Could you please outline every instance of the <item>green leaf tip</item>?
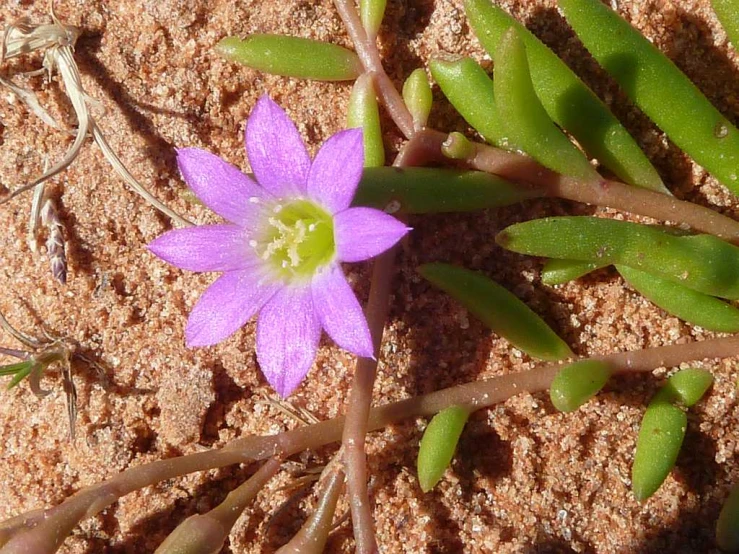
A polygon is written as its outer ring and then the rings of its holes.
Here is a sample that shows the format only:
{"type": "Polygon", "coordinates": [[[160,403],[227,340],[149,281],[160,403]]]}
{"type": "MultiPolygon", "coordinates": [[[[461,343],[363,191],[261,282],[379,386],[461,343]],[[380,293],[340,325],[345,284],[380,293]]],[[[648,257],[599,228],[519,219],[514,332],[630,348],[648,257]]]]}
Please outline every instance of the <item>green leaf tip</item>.
{"type": "Polygon", "coordinates": [[[526,47],[514,27],[510,27],[502,37],[496,51],[493,81],[497,110],[507,137],[523,151],[551,170],[586,181],[594,181],[601,178],[584,155],[553,122],[542,105],[534,89],[527,59],[526,47]]]}
{"type": "Polygon", "coordinates": [[[637,143],[625,128],[598,97],[557,55],[510,15],[489,0],[465,0],[465,10],[469,23],[483,47],[494,61],[499,43],[505,32],[511,27],[515,27],[525,46],[534,88],[544,108],[554,122],[574,136],[582,148],[626,183],[669,194],[659,175],[637,143]]]}
{"type": "Polygon", "coordinates": [[[739,130],[711,104],[707,98],[673,62],[637,30],[600,0],[558,0],[559,9],[584,45],[596,60],[619,84],[624,91],[645,114],[660,127],[671,140],[735,194],[739,194],[739,130]]]}
{"type": "Polygon", "coordinates": [[[545,262],[541,272],[541,280],[544,284],[552,286],[566,283],[579,278],[594,271],[608,266],[610,264],[601,264],[594,262],[580,261],[561,259],[550,259],[545,262]]]}
{"type": "Polygon", "coordinates": [[[678,371],[668,379],[666,384],[656,393],[645,412],[640,427],[632,469],[632,490],[637,499],[641,501],[648,499],[656,492],[672,470],[679,454],[687,428],[687,417],[683,409],[675,403],[688,407],[694,405],[705,393],[714,381],[709,371],[693,368],[678,371]]]}
{"type": "Polygon", "coordinates": [[[697,368],[687,368],[677,372],[669,377],[663,389],[672,401],[678,401],[686,407],[692,407],[701,399],[711,386],[713,382],[713,376],[709,371],[697,368]]]}
{"type": "Polygon", "coordinates": [[[658,394],[645,411],[640,427],[632,469],[632,491],[638,501],[644,501],[653,495],[659,488],[674,467],[676,461],[683,442],[687,425],[687,416],[682,409],[661,398],[658,394]]]}
{"type": "Polygon", "coordinates": [[[404,83],[402,90],[402,97],[411,114],[415,127],[420,129],[426,126],[432,106],[433,97],[431,88],[425,70],[417,67],[409,76],[404,83]]]}
{"type": "Polygon", "coordinates": [[[436,58],[430,61],[429,68],[433,78],[449,101],[468,123],[472,127],[481,135],[486,142],[501,147],[516,147],[506,140],[496,107],[493,82],[482,68],[473,60],[469,58],[450,60],[436,58]]]}
{"type": "Polygon", "coordinates": [[[376,36],[380,28],[385,12],[387,0],[360,0],[360,16],[363,25],[368,34],[372,37],[376,36]]]}
{"type": "Polygon", "coordinates": [[[565,342],[536,314],[527,305],[506,289],[487,277],[479,273],[444,263],[431,263],[420,266],[418,270],[423,277],[451,296],[496,333],[530,356],[549,361],[557,361],[573,356],[572,352],[565,342]]]}
{"type": "Polygon", "coordinates": [[[456,132],[451,132],[441,146],[442,153],[447,157],[451,159],[466,159],[475,154],[475,147],[462,133],[456,132]]]}
{"type": "Polygon", "coordinates": [[[450,464],[460,437],[469,416],[469,410],[458,406],[452,406],[435,415],[427,427],[421,439],[417,461],[417,470],[420,487],[424,493],[430,491],[438,483],[446,469],[450,464]]]}
{"type": "Polygon", "coordinates": [[[28,360],[23,362],[8,365],[0,367],[0,376],[13,376],[7,387],[8,390],[12,389],[18,385],[24,379],[30,375],[32,371],[41,369],[40,364],[34,360],[28,360]]]}
{"type": "Polygon", "coordinates": [[[356,53],[337,45],[304,38],[271,34],[253,34],[242,40],[237,37],[225,37],[214,47],[220,55],[227,59],[266,73],[291,77],[325,81],[337,81],[354,80],[361,74],[362,66],[356,53]]]}
{"type": "Polygon", "coordinates": [[[364,162],[364,167],[379,167],[385,165],[385,152],[379,113],[379,109],[371,74],[363,74],[356,80],[350,96],[347,114],[347,128],[363,128],[364,162]]]}
{"type": "Polygon", "coordinates": [[[556,409],[563,412],[570,412],[577,409],[594,396],[605,386],[612,373],[612,369],[607,363],[596,360],[584,360],[564,366],[557,374],[550,387],[550,397],[553,404],[556,409]]]}

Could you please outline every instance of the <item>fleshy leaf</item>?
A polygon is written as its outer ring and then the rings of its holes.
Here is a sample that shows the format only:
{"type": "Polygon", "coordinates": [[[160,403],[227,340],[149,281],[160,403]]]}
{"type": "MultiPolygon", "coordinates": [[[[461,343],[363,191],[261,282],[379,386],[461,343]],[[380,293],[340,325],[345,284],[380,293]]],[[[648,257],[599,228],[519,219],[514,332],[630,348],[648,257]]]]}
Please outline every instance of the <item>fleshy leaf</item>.
{"type": "Polygon", "coordinates": [[[467,122],[471,126],[480,133],[486,142],[501,147],[516,149],[516,145],[506,135],[497,110],[493,83],[484,70],[473,60],[468,57],[452,61],[439,59],[432,59],[429,66],[432,75],[446,97],[467,122]]]}
{"type": "Polygon", "coordinates": [[[583,360],[563,367],[557,374],[552,382],[550,389],[550,397],[553,404],[556,409],[563,412],[570,412],[577,409],[594,396],[604,387],[612,373],[610,366],[604,362],[596,360],[583,360]]]}
{"type": "Polygon", "coordinates": [[[385,152],[380,121],[379,110],[371,74],[362,74],[355,83],[349,101],[347,116],[347,128],[361,128],[363,132],[364,156],[364,167],[377,167],[385,165],[385,152]]]}
{"type": "Polygon", "coordinates": [[[432,93],[425,70],[418,68],[412,72],[403,85],[402,92],[403,99],[411,114],[416,128],[421,128],[425,127],[432,107],[433,98],[432,93]]]}
{"type": "Polygon", "coordinates": [[[417,461],[417,471],[420,486],[423,492],[428,492],[438,483],[453,457],[460,437],[469,416],[469,410],[458,406],[452,406],[438,413],[434,416],[424,432],[420,443],[417,461]]]}
{"type": "Polygon", "coordinates": [[[732,305],[712,296],[692,290],[679,284],[639,270],[619,265],[617,269],[627,282],[642,295],[662,309],[688,322],[712,331],[723,332],[739,332],[739,309],[732,305]]]}
{"type": "Polygon", "coordinates": [[[555,259],[548,259],[541,271],[541,279],[544,284],[551,285],[559,285],[579,278],[585,275],[610,264],[599,264],[595,262],[587,262],[571,260],[555,259]]]}
{"type": "Polygon", "coordinates": [[[710,102],[680,69],[651,42],[600,0],[559,0],[558,7],[587,49],[642,111],[663,130],[673,142],[735,193],[739,193],[739,130],[713,106],[710,102]]]}
{"type": "Polygon", "coordinates": [[[465,10],[469,21],[476,35],[489,55],[494,58],[499,43],[506,31],[514,26],[525,45],[533,84],[539,99],[551,118],[575,137],[585,150],[627,183],[669,194],[659,175],[634,139],[607,107],[554,52],[501,8],[495,5],[489,0],[465,0],[465,10]]]}
{"type": "Polygon", "coordinates": [[[664,400],[656,398],[648,406],[641,422],[632,469],[632,491],[639,501],[645,500],[655,493],[669,474],[674,466],[685,435],[687,424],[687,416],[683,410],[664,400]]]}
{"type": "Polygon", "coordinates": [[[594,262],[604,264],[620,264],[653,274],[691,289],[710,295],[733,299],[739,298],[739,248],[711,235],[678,236],[669,230],[660,227],[595,217],[577,216],[544,218],[513,225],[498,234],[496,241],[506,249],[529,255],[594,262]]]}
{"type": "Polygon", "coordinates": [[[601,179],[587,159],[552,121],[539,100],[534,90],[528,64],[525,45],[513,27],[505,33],[498,46],[494,71],[494,85],[497,113],[501,120],[505,135],[522,150],[548,168],[559,173],[587,181],[595,181],[601,179]]]}
{"type": "Polygon", "coordinates": [[[481,274],[451,265],[440,263],[424,264],[418,268],[419,273],[433,284],[448,293],[490,328],[518,348],[530,355],[540,359],[556,361],[572,356],[572,352],[567,345],[546,323],[518,298],[492,280],[481,274]]]}
{"type": "Polygon", "coordinates": [[[387,0],[360,0],[360,14],[362,23],[369,35],[373,36],[377,35],[383,19],[386,7],[387,0]]]}
{"type": "Polygon", "coordinates": [[[497,176],[485,172],[430,168],[409,168],[379,167],[365,170],[353,202],[354,206],[368,206],[399,213],[412,214],[458,212],[470,212],[483,209],[511,205],[533,198],[544,196],[542,192],[533,188],[513,184],[497,176]]]}
{"type": "Polygon", "coordinates": [[[663,389],[670,397],[675,399],[686,407],[691,407],[697,403],[704,395],[713,383],[713,376],[709,371],[697,368],[687,368],[679,371],[669,377],[665,386],[663,389]]]}
{"type": "Polygon", "coordinates": [[[354,52],[337,45],[299,37],[270,34],[253,34],[242,40],[237,37],[225,37],[216,46],[216,51],[225,58],[266,73],[299,78],[326,81],[342,81],[355,79],[360,75],[362,67],[358,57],[354,52]]]}

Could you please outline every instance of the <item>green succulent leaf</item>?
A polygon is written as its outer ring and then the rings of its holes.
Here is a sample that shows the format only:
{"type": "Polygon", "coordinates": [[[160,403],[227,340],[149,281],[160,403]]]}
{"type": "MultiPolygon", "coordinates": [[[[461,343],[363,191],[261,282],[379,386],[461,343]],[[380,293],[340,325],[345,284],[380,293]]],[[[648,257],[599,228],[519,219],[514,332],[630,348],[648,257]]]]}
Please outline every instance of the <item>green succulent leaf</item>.
{"type": "Polygon", "coordinates": [[[541,272],[541,279],[544,284],[549,285],[559,285],[579,278],[598,269],[605,267],[610,264],[601,264],[594,262],[587,262],[571,260],[557,259],[550,259],[545,262],[541,272]]]}
{"type": "Polygon", "coordinates": [[[547,168],[559,173],[587,181],[593,181],[601,178],[583,154],[553,122],[539,100],[533,86],[527,58],[526,47],[515,29],[511,27],[503,36],[496,51],[493,82],[497,109],[505,135],[510,141],[547,168]]]}
{"type": "Polygon", "coordinates": [[[739,0],[711,0],[712,7],[733,45],[735,49],[739,49],[739,0]]]}
{"type": "Polygon", "coordinates": [[[550,397],[553,404],[556,409],[563,412],[570,412],[577,409],[597,394],[606,384],[612,373],[610,366],[604,362],[596,360],[584,360],[564,366],[557,374],[550,387],[550,397]]]}
{"type": "Polygon", "coordinates": [[[668,378],[666,385],[660,390],[673,402],[679,402],[686,407],[691,407],[697,403],[704,395],[713,383],[713,376],[709,371],[697,368],[687,368],[677,372],[668,378]]]}
{"type": "Polygon", "coordinates": [[[216,51],[222,56],[227,59],[266,73],[291,77],[324,81],[343,81],[356,79],[362,73],[362,66],[356,53],[337,45],[304,38],[270,34],[253,34],[242,40],[237,37],[225,37],[216,46],[216,51]]]}
{"type": "Polygon", "coordinates": [[[350,96],[347,117],[347,128],[362,128],[363,132],[364,156],[364,167],[379,167],[385,165],[385,152],[378,105],[371,75],[365,73],[359,77],[355,83],[350,96]]]}
{"type": "Polygon", "coordinates": [[[739,299],[739,248],[711,235],[679,236],[654,226],[601,218],[576,216],[539,219],[510,226],[497,235],[496,240],[503,247],[522,254],[593,262],[603,264],[619,264],[650,273],[688,288],[709,295],[732,299],[739,299]]]}
{"type": "Polygon", "coordinates": [[[636,142],[606,106],[576,75],[559,57],[523,26],[501,8],[492,4],[490,0],[466,0],[465,8],[468,19],[476,35],[489,55],[495,59],[497,48],[505,33],[511,26],[515,28],[525,45],[533,83],[536,93],[548,115],[559,125],[573,135],[586,151],[625,182],[669,194],[658,174],[636,142]]]}
{"type": "Polygon", "coordinates": [[[559,8],[589,52],[618,83],[639,108],[663,130],[673,142],[735,193],[739,193],[739,131],[709,101],[676,65],[627,22],[599,0],[559,0],[559,8]]]}
{"type": "Polygon", "coordinates": [[[683,320],[712,331],[723,332],[739,332],[739,309],[713,296],[692,290],[682,285],[639,270],[619,265],[617,269],[627,282],[636,290],[659,307],[683,320]]]}
{"type": "Polygon", "coordinates": [[[433,284],[446,292],[495,332],[521,350],[534,357],[545,360],[556,361],[572,356],[572,352],[565,342],[537,315],[519,299],[497,283],[481,274],[451,265],[442,263],[431,263],[423,265],[418,268],[419,273],[433,284]]]}
{"type": "Polygon", "coordinates": [[[656,397],[646,409],[642,420],[637,442],[634,460],[632,468],[632,490],[637,499],[641,501],[645,500],[656,492],[675,465],[685,434],[687,426],[687,417],[684,411],[666,400],[656,397]]]}
{"type": "Polygon", "coordinates": [[[360,13],[362,24],[369,34],[373,36],[377,34],[380,28],[385,12],[387,0],[360,0],[360,13]]]}
{"type": "Polygon", "coordinates": [[[456,212],[470,212],[483,209],[510,205],[544,195],[533,188],[517,186],[496,176],[484,172],[429,168],[410,168],[378,167],[365,169],[353,203],[357,206],[366,206],[396,212],[412,214],[456,212]]]}
{"type": "Polygon", "coordinates": [[[493,82],[482,68],[474,60],[467,58],[452,60],[432,59],[429,65],[432,76],[437,83],[448,100],[467,122],[471,126],[481,135],[486,142],[501,147],[508,146],[516,150],[516,146],[505,140],[505,134],[497,112],[493,82]]]}
{"type": "Polygon", "coordinates": [[[423,492],[428,492],[438,483],[446,469],[450,465],[460,437],[469,416],[469,410],[458,406],[452,406],[435,415],[427,427],[421,439],[417,461],[417,468],[419,483],[423,492]]]}
{"type": "Polygon", "coordinates": [[[414,124],[417,128],[421,128],[425,127],[432,107],[433,98],[431,88],[425,70],[418,68],[412,72],[403,85],[402,94],[405,103],[411,113],[414,124]]]}

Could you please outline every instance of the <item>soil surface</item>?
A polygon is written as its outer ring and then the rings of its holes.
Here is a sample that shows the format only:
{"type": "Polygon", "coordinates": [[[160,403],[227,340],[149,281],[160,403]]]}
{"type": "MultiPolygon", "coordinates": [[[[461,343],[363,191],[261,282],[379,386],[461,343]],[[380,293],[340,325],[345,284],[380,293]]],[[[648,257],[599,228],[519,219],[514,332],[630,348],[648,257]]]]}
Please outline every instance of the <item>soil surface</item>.
{"type": "MultiPolygon", "coordinates": [[[[41,328],[73,340],[103,371],[74,364],[79,410],[76,439],[70,440],[62,381],[55,372],[42,379],[51,394],[37,399],[25,384],[0,393],[0,519],[54,504],[83,487],[142,463],[216,447],[243,435],[275,433],[301,424],[278,409],[254,358],[254,322],[215,348],[188,350],[182,334],[190,308],[216,275],[179,271],[151,255],[145,245],[172,226],[114,175],[97,146],[89,140],[72,166],[48,185],[60,209],[69,260],[68,285],[53,280],[44,249],[32,254],[26,241],[31,197],[29,193],[0,206],[0,308],[11,323],[28,334],[41,335],[41,328]]],[[[574,414],[557,413],[546,395],[522,395],[471,417],[451,468],[433,492],[422,494],[414,471],[417,445],[427,420],[404,421],[369,438],[371,484],[378,537],[383,552],[549,552],[715,552],[714,527],[721,503],[738,477],[737,442],[736,360],[696,364],[715,373],[715,385],[707,398],[690,411],[686,442],[675,470],[651,500],[639,504],[630,493],[630,472],[638,426],[644,407],[670,368],[649,375],[614,380],[605,391],[574,414]]],[[[57,17],[83,29],[75,54],[86,92],[100,103],[93,114],[114,149],[133,174],[174,210],[201,224],[219,219],[191,199],[175,165],[175,147],[204,147],[248,171],[242,141],[245,121],[259,96],[269,93],[295,121],[312,151],[343,126],[351,84],[317,83],[261,74],[218,58],[212,48],[223,36],[260,32],[287,33],[351,46],[331,0],[217,2],[201,0],[56,1],[57,17]]],[[[493,243],[494,234],[512,223],[544,215],[618,213],[556,200],[539,200],[511,209],[412,218],[413,230],[400,255],[375,396],[376,405],[460,383],[535,367],[539,364],[491,332],[414,272],[419,263],[444,260],[484,272],[514,292],[555,328],[580,356],[706,339],[713,335],[667,314],[629,288],[613,270],[603,270],[570,284],[550,288],[540,282],[541,261],[504,251],[493,243]]],[[[151,552],[182,519],[213,506],[255,469],[245,466],[193,474],[135,492],[74,530],[63,552],[151,552]]],[[[549,0],[502,0],[502,4],[556,51],[604,98],[641,144],[675,195],[736,215],[739,202],[667,140],[622,94],[588,55],[549,0]]],[[[614,0],[610,3],[665,52],[733,122],[739,118],[739,60],[705,0],[614,0]]],[[[467,24],[461,0],[390,0],[379,43],[389,74],[397,83],[440,51],[470,56],[492,67],[467,24]]],[[[327,462],[333,449],[296,456],[237,523],[223,552],[271,552],[287,541],[315,506],[316,495],[290,486],[303,473],[327,462]]],[[[64,154],[74,137],[46,126],[6,90],[0,93],[0,183],[8,190],[27,182],[64,154]]],[[[324,420],[345,411],[354,359],[325,339],[311,374],[289,401],[324,420]]],[[[18,77],[58,119],[73,128],[75,118],[57,77],[18,77]]],[[[49,22],[46,2],[6,0],[0,15],[3,26],[24,16],[35,22],[49,22]]],[[[436,89],[430,126],[473,133],[436,89]]],[[[345,521],[331,536],[328,552],[353,552],[351,528],[345,521]]],[[[368,297],[370,264],[346,268],[361,299],[368,297]]],[[[40,67],[41,57],[32,54],[3,65],[5,76],[40,67]]],[[[388,119],[384,133],[390,157],[403,141],[388,119]]],[[[5,333],[0,343],[16,349],[22,346],[5,333]]]]}

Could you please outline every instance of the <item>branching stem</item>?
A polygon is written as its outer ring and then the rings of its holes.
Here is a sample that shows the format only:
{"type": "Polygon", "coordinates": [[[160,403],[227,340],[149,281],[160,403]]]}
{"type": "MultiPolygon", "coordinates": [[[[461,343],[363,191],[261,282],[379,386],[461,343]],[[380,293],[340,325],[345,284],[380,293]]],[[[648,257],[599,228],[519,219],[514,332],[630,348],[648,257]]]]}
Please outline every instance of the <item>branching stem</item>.
{"type": "MultiPolygon", "coordinates": [[[[542,189],[550,196],[616,209],[630,213],[688,225],[695,230],[715,235],[735,244],[739,244],[739,222],[706,207],[649,190],[606,179],[590,182],[581,181],[558,174],[542,166],[527,156],[482,144],[474,144],[474,153],[461,161],[472,168],[498,175],[512,181],[523,183],[542,189]]],[[[443,156],[441,149],[447,135],[438,131],[423,130],[411,139],[415,161],[422,163],[450,161],[443,156]]]]}
{"type": "Polygon", "coordinates": [[[373,75],[377,91],[383,104],[400,131],[409,139],[413,136],[415,132],[412,117],[398,91],[383,68],[376,42],[369,37],[361,22],[360,18],[353,0],[334,0],[334,4],[347,29],[348,33],[354,44],[358,55],[365,71],[373,75]]]}
{"type": "MultiPolygon", "coordinates": [[[[314,449],[340,440],[344,425],[344,416],[270,436],[247,437],[235,440],[223,448],[155,462],[128,469],[105,482],[96,484],[82,490],[55,507],[21,515],[0,524],[0,554],[18,551],[10,545],[28,544],[20,540],[39,529],[42,533],[61,528],[59,521],[80,520],[98,513],[124,495],[155,483],[190,473],[277,456],[282,459],[308,449],[314,449]]],[[[367,430],[376,430],[398,421],[412,417],[431,416],[450,406],[462,406],[472,411],[492,406],[518,394],[547,390],[561,366],[557,364],[550,364],[535,369],[455,386],[428,394],[370,409],[367,430]]],[[[739,356],[739,336],[721,338],[593,357],[609,364],[615,374],[646,372],[662,367],[673,367],[685,362],[739,356]]]]}

